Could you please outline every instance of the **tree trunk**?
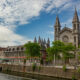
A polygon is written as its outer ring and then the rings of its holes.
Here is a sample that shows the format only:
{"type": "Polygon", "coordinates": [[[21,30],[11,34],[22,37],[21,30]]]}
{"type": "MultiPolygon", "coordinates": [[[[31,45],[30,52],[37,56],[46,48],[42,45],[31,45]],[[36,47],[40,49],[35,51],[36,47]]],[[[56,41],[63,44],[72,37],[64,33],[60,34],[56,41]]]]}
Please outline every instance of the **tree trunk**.
{"type": "Polygon", "coordinates": [[[25,72],[26,66],[26,59],[24,59],[23,70],[23,72],[25,72]]]}
{"type": "Polygon", "coordinates": [[[55,55],[54,53],[54,66],[56,64],[56,60],[55,55]]]}

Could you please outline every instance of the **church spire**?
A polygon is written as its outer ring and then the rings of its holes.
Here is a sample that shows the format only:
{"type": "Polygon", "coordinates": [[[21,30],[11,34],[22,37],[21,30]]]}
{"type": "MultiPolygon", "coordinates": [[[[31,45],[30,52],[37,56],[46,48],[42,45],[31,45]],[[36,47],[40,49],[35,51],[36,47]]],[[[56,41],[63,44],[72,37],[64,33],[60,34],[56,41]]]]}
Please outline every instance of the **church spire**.
{"type": "Polygon", "coordinates": [[[41,39],[39,35],[38,43],[41,44],[41,39]]]}
{"type": "Polygon", "coordinates": [[[50,47],[50,41],[48,37],[47,44],[47,48],[50,47]]]}
{"type": "Polygon", "coordinates": [[[79,22],[79,20],[76,8],[75,9],[75,14],[74,12],[73,22],[79,22]]]}
{"type": "Polygon", "coordinates": [[[34,41],[34,43],[37,43],[37,40],[35,36],[34,41]]]}
{"type": "Polygon", "coordinates": [[[44,44],[46,44],[46,41],[44,37],[44,44]]]}
{"type": "Polygon", "coordinates": [[[59,18],[60,17],[56,16],[56,21],[54,27],[54,34],[55,38],[53,39],[58,40],[59,40],[59,33],[61,29],[60,20],[59,22],[59,18]]]}
{"type": "Polygon", "coordinates": [[[80,33],[79,35],[80,31],[79,28],[80,30],[80,25],[79,27],[80,23],[79,25],[79,20],[76,8],[75,7],[75,11],[73,19],[73,34],[74,40],[74,44],[78,49],[79,43],[79,37],[80,33]],[[77,33],[77,34],[76,35],[76,33],[77,33]]]}
{"type": "Polygon", "coordinates": [[[55,27],[58,26],[60,27],[61,26],[60,23],[58,15],[56,17],[55,27]]]}

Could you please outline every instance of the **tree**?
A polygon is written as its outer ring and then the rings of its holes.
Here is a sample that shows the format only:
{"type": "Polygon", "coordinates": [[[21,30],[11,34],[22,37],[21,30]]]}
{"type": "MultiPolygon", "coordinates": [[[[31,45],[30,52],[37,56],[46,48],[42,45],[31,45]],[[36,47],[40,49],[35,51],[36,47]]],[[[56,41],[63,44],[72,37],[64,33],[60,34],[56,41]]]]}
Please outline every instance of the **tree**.
{"type": "Polygon", "coordinates": [[[65,44],[62,50],[62,57],[66,65],[66,63],[70,61],[68,60],[75,57],[75,54],[72,52],[75,50],[75,46],[72,45],[72,43],[69,43],[65,44]]]}
{"type": "Polygon", "coordinates": [[[28,43],[24,45],[25,49],[26,56],[29,57],[35,58],[36,57],[40,57],[40,47],[38,43],[36,43],[28,42],[28,43]]]}
{"type": "Polygon", "coordinates": [[[80,52],[78,52],[78,58],[80,61],[80,52]]]}
{"type": "Polygon", "coordinates": [[[70,43],[68,43],[66,44],[60,41],[55,41],[53,42],[52,43],[52,47],[51,47],[47,49],[48,55],[48,59],[49,59],[53,60],[54,58],[54,62],[55,64],[55,59],[58,58],[58,59],[61,58],[63,59],[65,63],[66,63],[66,62],[69,58],[73,58],[74,57],[74,53],[73,55],[71,51],[72,51],[76,48],[70,43]],[[62,55],[62,56],[61,57],[61,55],[62,55]]]}
{"type": "Polygon", "coordinates": [[[54,63],[55,65],[55,60],[60,58],[60,52],[62,52],[62,48],[64,47],[64,43],[60,41],[55,41],[53,42],[52,43],[52,47],[48,48],[47,49],[48,56],[48,60],[52,61],[54,58],[54,63]]]}
{"type": "MultiPolygon", "coordinates": [[[[34,59],[36,57],[38,57],[39,59],[40,55],[40,47],[38,43],[36,43],[28,42],[28,43],[24,45],[25,49],[26,56],[29,57],[33,58],[34,59]]],[[[34,72],[36,68],[36,62],[35,61],[32,65],[33,75],[34,78],[34,72]]]]}
{"type": "Polygon", "coordinates": [[[80,62],[80,44],[78,50],[79,51],[77,55],[78,55],[78,59],[80,62]]]}
{"type": "Polygon", "coordinates": [[[40,47],[38,43],[32,43],[30,42],[24,45],[25,49],[26,48],[25,52],[27,56],[32,57],[39,57],[40,55],[40,47]]]}

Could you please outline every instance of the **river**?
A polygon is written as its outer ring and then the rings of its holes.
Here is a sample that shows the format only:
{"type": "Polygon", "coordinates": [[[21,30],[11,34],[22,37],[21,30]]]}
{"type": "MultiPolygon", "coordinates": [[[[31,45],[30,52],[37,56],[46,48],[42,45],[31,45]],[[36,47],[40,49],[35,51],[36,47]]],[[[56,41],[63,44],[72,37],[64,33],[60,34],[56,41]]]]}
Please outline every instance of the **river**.
{"type": "MultiPolygon", "coordinates": [[[[56,78],[44,77],[40,77],[37,79],[26,78],[17,76],[14,76],[6,74],[0,73],[0,80],[67,80],[65,79],[60,79],[56,78]]],[[[68,78],[68,80],[69,80],[69,79],[68,78]]]]}
{"type": "Polygon", "coordinates": [[[26,78],[15,76],[10,75],[6,74],[0,73],[0,80],[33,80],[29,78],[26,78]]]}

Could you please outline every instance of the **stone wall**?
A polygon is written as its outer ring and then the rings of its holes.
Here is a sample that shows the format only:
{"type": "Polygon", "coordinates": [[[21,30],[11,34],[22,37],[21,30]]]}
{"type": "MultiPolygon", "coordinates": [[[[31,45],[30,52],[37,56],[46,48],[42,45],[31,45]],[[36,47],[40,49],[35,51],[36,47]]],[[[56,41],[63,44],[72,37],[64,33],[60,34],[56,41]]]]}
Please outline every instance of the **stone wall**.
{"type": "MultiPolygon", "coordinates": [[[[64,72],[62,68],[46,67],[41,67],[41,70],[39,71],[38,67],[37,67],[34,73],[35,74],[45,75],[55,77],[65,78],[72,79],[72,76],[75,76],[77,78],[75,79],[80,79],[80,73],[76,72],[78,71],[73,69],[68,69],[65,71],[64,72]]],[[[23,72],[32,73],[32,67],[31,66],[27,66],[15,65],[1,64],[0,63],[0,67],[2,67],[3,71],[7,70],[7,69],[12,71],[23,72]]]]}

